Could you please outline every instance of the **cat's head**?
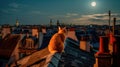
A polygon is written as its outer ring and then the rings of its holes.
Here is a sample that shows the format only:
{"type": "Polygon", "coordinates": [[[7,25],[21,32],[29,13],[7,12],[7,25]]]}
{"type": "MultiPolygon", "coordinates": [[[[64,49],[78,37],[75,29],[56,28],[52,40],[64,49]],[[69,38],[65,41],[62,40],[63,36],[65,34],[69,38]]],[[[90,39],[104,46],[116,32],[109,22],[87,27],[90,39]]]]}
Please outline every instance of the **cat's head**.
{"type": "Polygon", "coordinates": [[[62,33],[66,35],[67,34],[67,30],[66,27],[60,27],[59,25],[58,29],[58,33],[62,33]]]}

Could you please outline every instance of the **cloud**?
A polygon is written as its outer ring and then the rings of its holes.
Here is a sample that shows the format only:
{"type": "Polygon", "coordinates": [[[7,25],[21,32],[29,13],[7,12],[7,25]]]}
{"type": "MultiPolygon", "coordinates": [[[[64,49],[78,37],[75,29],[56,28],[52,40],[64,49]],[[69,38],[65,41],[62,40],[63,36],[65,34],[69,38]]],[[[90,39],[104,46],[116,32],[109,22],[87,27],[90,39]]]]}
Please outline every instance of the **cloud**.
{"type": "Polygon", "coordinates": [[[59,18],[67,18],[65,19],[70,18],[72,18],[78,16],[80,14],[74,13],[67,13],[64,15],[60,14],[62,15],[58,15],[48,16],[51,18],[56,18],[54,19],[59,18]]]}
{"type": "Polygon", "coordinates": [[[93,14],[91,15],[83,15],[81,16],[81,20],[84,19],[99,19],[97,20],[101,19],[103,20],[107,19],[107,14],[93,14]]]}
{"type": "Polygon", "coordinates": [[[68,13],[64,16],[66,17],[70,17],[77,16],[79,15],[76,13],[68,13]]]}
{"type": "Polygon", "coordinates": [[[1,10],[3,13],[12,14],[20,10],[19,9],[20,4],[18,4],[14,2],[15,3],[9,3],[7,6],[9,7],[5,8],[1,9],[1,10]]]}
{"type": "Polygon", "coordinates": [[[19,6],[19,4],[14,2],[7,5],[10,7],[13,8],[18,8],[19,6]]]}
{"type": "Polygon", "coordinates": [[[1,9],[1,10],[3,13],[12,14],[18,11],[18,9],[11,8],[7,8],[5,9],[1,9]]]}
{"type": "Polygon", "coordinates": [[[20,3],[12,2],[8,4],[7,3],[6,8],[4,8],[0,9],[0,10],[4,15],[4,13],[7,14],[5,13],[10,14],[18,13],[19,15],[20,12],[24,12],[22,13],[26,12],[27,10],[28,6],[29,5],[20,3]],[[25,11],[25,10],[26,10],[26,11],[25,11]]]}
{"type": "MultiPolygon", "coordinates": [[[[77,24],[101,24],[99,25],[104,24],[108,24],[108,20],[109,18],[107,13],[102,13],[104,14],[95,14],[87,15],[83,15],[80,17],[72,19],[74,23],[75,22],[77,24]]],[[[111,18],[115,17],[117,17],[117,20],[120,20],[120,17],[118,13],[113,13],[112,15],[111,13],[111,18]]],[[[111,20],[112,20],[113,19],[111,19],[111,20]]]]}
{"type": "MultiPolygon", "coordinates": [[[[79,24],[85,25],[92,24],[96,24],[100,25],[104,24],[108,24],[108,18],[109,20],[108,13],[98,14],[94,14],[82,15],[75,13],[68,13],[64,15],[56,15],[50,16],[50,18],[55,19],[60,19],[65,23],[79,24]]],[[[112,22],[114,17],[118,18],[117,19],[118,24],[120,20],[120,14],[118,13],[114,13],[112,14],[111,15],[111,22],[112,22]]]]}
{"type": "MultiPolygon", "coordinates": [[[[94,14],[82,15],[75,13],[68,13],[64,15],[54,15],[49,17],[53,19],[58,19],[63,20],[61,21],[65,23],[69,23],[72,24],[70,23],[74,24],[78,24],[87,25],[92,24],[103,25],[107,25],[108,23],[109,16],[108,13],[96,14],[94,14]]],[[[118,13],[112,13],[111,16],[111,25],[113,21],[114,16],[115,17],[117,18],[117,24],[120,24],[120,14],[118,13]]]]}

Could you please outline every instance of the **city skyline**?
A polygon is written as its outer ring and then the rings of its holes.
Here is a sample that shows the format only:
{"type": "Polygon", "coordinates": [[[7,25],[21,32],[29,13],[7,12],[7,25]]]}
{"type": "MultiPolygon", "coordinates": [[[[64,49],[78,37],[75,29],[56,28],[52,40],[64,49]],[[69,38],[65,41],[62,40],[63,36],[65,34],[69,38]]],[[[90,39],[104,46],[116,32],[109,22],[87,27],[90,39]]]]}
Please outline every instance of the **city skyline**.
{"type": "Polygon", "coordinates": [[[89,24],[108,24],[108,11],[111,10],[112,14],[111,22],[113,21],[113,17],[116,17],[117,19],[117,23],[120,24],[119,22],[120,20],[120,15],[119,0],[29,0],[31,1],[25,0],[0,0],[0,24],[15,24],[17,18],[19,20],[20,24],[49,24],[50,20],[51,19],[52,19],[54,24],[56,24],[57,20],[61,21],[60,22],[60,23],[71,24],[89,24]],[[96,6],[91,6],[91,2],[96,2],[96,6]]]}

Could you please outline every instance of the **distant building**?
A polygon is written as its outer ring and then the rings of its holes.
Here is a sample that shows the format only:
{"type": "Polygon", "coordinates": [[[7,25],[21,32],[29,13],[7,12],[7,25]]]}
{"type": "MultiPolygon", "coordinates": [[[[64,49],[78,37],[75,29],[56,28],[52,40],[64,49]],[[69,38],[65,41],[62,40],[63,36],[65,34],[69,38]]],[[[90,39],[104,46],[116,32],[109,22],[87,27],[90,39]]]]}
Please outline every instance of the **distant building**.
{"type": "Polygon", "coordinates": [[[25,48],[26,48],[30,49],[35,48],[34,45],[34,40],[31,39],[33,38],[26,38],[26,43],[25,48]]]}
{"type": "Polygon", "coordinates": [[[21,34],[22,32],[22,27],[12,27],[12,34],[21,34]]]}
{"type": "Polygon", "coordinates": [[[38,47],[38,38],[32,36],[28,34],[27,34],[22,38],[21,43],[19,46],[20,46],[19,49],[20,52],[19,52],[21,56],[20,57],[20,58],[24,58],[23,57],[31,54],[36,51],[37,51],[38,47]]]}
{"type": "Polygon", "coordinates": [[[16,26],[17,28],[20,24],[17,18],[16,20],[16,26]]]}

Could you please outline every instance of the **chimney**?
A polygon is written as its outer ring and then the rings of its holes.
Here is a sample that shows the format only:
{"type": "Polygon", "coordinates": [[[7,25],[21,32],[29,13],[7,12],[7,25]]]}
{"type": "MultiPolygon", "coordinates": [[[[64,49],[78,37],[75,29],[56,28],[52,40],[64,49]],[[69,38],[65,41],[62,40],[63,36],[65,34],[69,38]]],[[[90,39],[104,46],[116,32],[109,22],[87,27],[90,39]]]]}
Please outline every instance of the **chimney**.
{"type": "Polygon", "coordinates": [[[108,11],[109,17],[109,22],[108,20],[109,24],[109,34],[110,32],[110,28],[111,16],[111,11],[110,10],[108,11]]]}
{"type": "Polygon", "coordinates": [[[71,28],[68,30],[67,37],[68,37],[76,41],[78,41],[78,40],[75,33],[75,28],[71,28]]]}
{"type": "Polygon", "coordinates": [[[110,34],[109,46],[109,50],[112,55],[113,52],[113,44],[115,41],[115,36],[114,38],[112,31],[110,34]]]}
{"type": "Polygon", "coordinates": [[[44,25],[41,29],[41,30],[43,34],[48,33],[46,31],[46,27],[44,25]]]}
{"type": "Polygon", "coordinates": [[[108,46],[109,42],[109,38],[106,36],[102,36],[100,37],[100,41],[99,52],[97,53],[109,53],[108,46]]]}
{"type": "Polygon", "coordinates": [[[109,41],[109,37],[105,36],[100,36],[100,41],[99,50],[95,55],[96,59],[96,63],[94,67],[111,67],[111,54],[109,52],[108,47],[109,41]]]}
{"type": "Polygon", "coordinates": [[[88,37],[86,36],[82,36],[80,42],[80,49],[84,50],[88,52],[90,52],[90,44],[88,40],[88,37]]]}
{"type": "Polygon", "coordinates": [[[34,27],[33,29],[32,27],[32,36],[34,36],[38,38],[38,28],[34,27]]]}
{"type": "Polygon", "coordinates": [[[113,18],[113,35],[115,35],[115,28],[116,22],[116,18],[113,18]]]}
{"type": "Polygon", "coordinates": [[[2,35],[2,37],[3,39],[6,35],[11,33],[11,27],[9,25],[5,25],[3,26],[2,27],[2,33],[1,31],[2,35]]]}

